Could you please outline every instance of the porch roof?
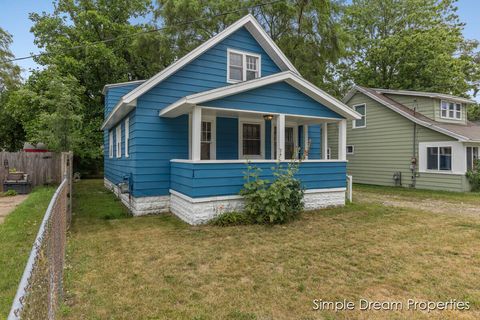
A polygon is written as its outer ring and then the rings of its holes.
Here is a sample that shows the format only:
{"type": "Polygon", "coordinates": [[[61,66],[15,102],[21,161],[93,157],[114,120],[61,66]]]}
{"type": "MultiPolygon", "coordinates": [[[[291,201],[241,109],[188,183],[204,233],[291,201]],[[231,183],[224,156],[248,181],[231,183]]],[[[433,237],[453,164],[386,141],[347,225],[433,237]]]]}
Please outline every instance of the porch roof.
{"type": "MultiPolygon", "coordinates": [[[[183,114],[189,113],[195,105],[200,105],[207,102],[239,94],[248,91],[281,82],[285,82],[335,113],[347,119],[360,119],[361,115],[356,112],[343,103],[291,71],[287,71],[268,76],[223,87],[216,89],[210,90],[187,96],[177,101],[163,109],[159,112],[159,116],[164,117],[176,117],[183,114]]],[[[278,114],[281,112],[275,112],[265,111],[268,113],[274,114],[278,114]]],[[[285,114],[296,114],[295,111],[285,114]]],[[[254,111],[252,110],[242,110],[245,112],[254,111]]],[[[312,118],[319,117],[312,114],[312,118]]]]}

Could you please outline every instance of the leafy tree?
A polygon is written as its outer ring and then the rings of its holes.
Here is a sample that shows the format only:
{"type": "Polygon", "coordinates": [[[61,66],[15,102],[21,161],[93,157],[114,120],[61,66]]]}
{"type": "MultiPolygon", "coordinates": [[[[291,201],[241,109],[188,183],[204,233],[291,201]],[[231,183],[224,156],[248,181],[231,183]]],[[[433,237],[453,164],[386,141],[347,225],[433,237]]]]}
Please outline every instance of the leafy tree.
{"type": "Polygon", "coordinates": [[[147,36],[139,37],[129,37],[136,33],[154,28],[138,21],[144,19],[152,9],[150,0],[111,1],[103,0],[54,0],[54,13],[31,13],[30,18],[34,24],[31,30],[35,36],[35,44],[44,50],[46,54],[35,58],[38,63],[47,67],[53,67],[60,76],[67,77],[71,76],[78,80],[78,84],[84,88],[84,92],[74,91],[80,103],[85,107],[81,108],[83,123],[82,140],[91,142],[81,144],[81,153],[89,156],[100,158],[101,154],[102,136],[100,129],[103,119],[103,98],[101,91],[105,84],[131,80],[148,78],[158,71],[162,64],[169,64],[171,59],[163,60],[164,56],[150,54],[153,49],[146,50],[145,54],[141,54],[141,48],[145,43],[147,36]]]}
{"type": "Polygon", "coordinates": [[[23,144],[25,133],[20,123],[17,121],[6,111],[5,106],[11,91],[16,89],[21,84],[20,67],[9,61],[15,57],[9,48],[12,42],[12,36],[2,28],[0,28],[0,150],[4,149],[10,151],[15,151],[21,148],[23,144]]]}
{"type": "Polygon", "coordinates": [[[26,140],[34,143],[43,142],[53,151],[68,151],[72,150],[78,155],[90,157],[99,151],[89,151],[99,146],[92,146],[90,141],[83,140],[83,105],[80,98],[84,92],[84,88],[78,84],[77,80],[71,76],[59,76],[55,70],[48,69],[35,72],[23,87],[11,93],[5,109],[16,119],[20,122],[26,133],[26,140]]]}
{"type": "Polygon", "coordinates": [[[183,56],[192,49],[221,31],[240,18],[248,13],[253,14],[262,26],[301,73],[305,77],[319,86],[335,93],[337,88],[336,81],[333,72],[333,66],[344,53],[345,42],[347,38],[340,24],[340,15],[342,7],[339,1],[331,0],[319,0],[315,1],[303,0],[296,1],[288,0],[251,8],[263,2],[258,0],[193,0],[189,1],[179,0],[158,0],[157,18],[166,28],[166,33],[170,38],[173,44],[173,49],[177,56],[183,56]],[[194,23],[184,23],[187,21],[194,21],[194,23]],[[229,11],[228,15],[221,14],[229,11]],[[202,21],[198,18],[207,18],[202,21]]]}
{"type": "Polygon", "coordinates": [[[470,90],[478,90],[479,66],[475,61],[474,51],[478,43],[465,40],[462,35],[463,24],[459,21],[454,0],[354,0],[347,9],[343,20],[348,33],[353,36],[348,58],[344,66],[344,76],[351,81],[364,86],[400,89],[420,90],[465,95],[470,90]]]}

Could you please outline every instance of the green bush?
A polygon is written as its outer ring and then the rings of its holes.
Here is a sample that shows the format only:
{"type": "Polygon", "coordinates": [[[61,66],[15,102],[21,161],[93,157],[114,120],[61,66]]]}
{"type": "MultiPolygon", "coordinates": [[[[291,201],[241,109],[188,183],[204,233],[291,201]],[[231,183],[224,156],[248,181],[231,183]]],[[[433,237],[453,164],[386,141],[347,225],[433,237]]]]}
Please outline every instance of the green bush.
{"type": "Polygon", "coordinates": [[[475,159],[473,167],[473,170],[469,170],[466,174],[466,176],[471,186],[471,190],[476,192],[480,190],[480,161],[475,159]]]}
{"type": "Polygon", "coordinates": [[[210,223],[212,225],[220,226],[224,226],[245,225],[252,224],[252,220],[243,212],[228,212],[220,215],[211,220],[210,223]]]}
{"type": "Polygon", "coordinates": [[[10,189],[6,191],[2,193],[1,192],[1,196],[7,197],[10,196],[16,196],[17,194],[17,192],[15,190],[11,189],[10,189]]]}
{"type": "Polygon", "coordinates": [[[249,165],[245,178],[246,182],[240,194],[244,197],[245,203],[245,213],[254,223],[265,224],[279,224],[287,222],[296,218],[303,209],[304,205],[303,201],[304,193],[301,182],[293,176],[298,172],[299,162],[294,161],[285,166],[279,163],[272,169],[275,179],[271,184],[269,180],[260,178],[261,169],[249,165]]]}

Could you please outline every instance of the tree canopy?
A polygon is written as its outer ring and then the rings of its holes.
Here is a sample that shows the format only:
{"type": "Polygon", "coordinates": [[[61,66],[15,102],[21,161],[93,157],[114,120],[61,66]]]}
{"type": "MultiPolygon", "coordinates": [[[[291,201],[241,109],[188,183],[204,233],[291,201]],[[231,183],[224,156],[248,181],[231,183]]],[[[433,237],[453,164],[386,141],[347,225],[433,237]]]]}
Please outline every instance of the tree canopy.
{"type": "MultiPolygon", "coordinates": [[[[53,150],[74,149],[77,154],[89,159],[100,159],[103,137],[100,128],[104,116],[101,90],[105,84],[149,78],[247,13],[254,15],[267,32],[306,79],[339,98],[355,83],[366,86],[412,90],[434,91],[465,96],[478,93],[480,82],[480,57],[477,51],[478,43],[464,38],[462,34],[464,25],[456,14],[457,7],[454,0],[356,0],[346,4],[341,0],[291,0],[263,2],[259,0],[141,0],[119,1],[97,0],[54,0],[54,11],[50,13],[30,13],[35,43],[44,53],[34,59],[42,66],[41,70],[33,72],[23,84],[20,80],[20,69],[9,61],[14,57],[9,49],[13,37],[0,28],[0,149],[17,150],[24,141],[44,141],[53,150]]],[[[478,109],[472,108],[470,114],[477,117],[478,109]]]]}

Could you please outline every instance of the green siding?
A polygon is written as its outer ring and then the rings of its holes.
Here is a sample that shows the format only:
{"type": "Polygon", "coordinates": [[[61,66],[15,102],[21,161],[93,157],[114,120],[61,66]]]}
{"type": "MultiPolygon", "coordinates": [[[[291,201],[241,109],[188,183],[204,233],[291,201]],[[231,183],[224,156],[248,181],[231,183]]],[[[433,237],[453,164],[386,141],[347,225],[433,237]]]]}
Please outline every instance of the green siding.
{"type": "MultiPolygon", "coordinates": [[[[347,145],[354,145],[355,151],[354,155],[347,155],[348,163],[347,167],[348,173],[352,175],[354,182],[359,183],[394,186],[393,174],[398,171],[402,172],[402,185],[408,187],[412,182],[410,167],[410,160],[413,154],[413,137],[414,123],[361,93],[357,93],[348,103],[349,106],[366,102],[367,107],[366,118],[367,128],[352,129],[352,121],[348,121],[347,132],[347,145]]],[[[425,173],[420,173],[416,180],[416,188],[439,189],[455,191],[462,191],[469,190],[464,175],[425,173]]],[[[417,125],[416,156],[418,160],[418,142],[449,141],[455,139],[424,127],[417,125]]],[[[337,144],[338,136],[336,126],[332,123],[329,127],[329,145],[332,149],[333,158],[337,156],[337,144]]]]}
{"type": "Polygon", "coordinates": [[[436,118],[435,117],[435,103],[434,99],[426,97],[420,97],[400,95],[384,94],[389,98],[408,107],[413,110],[414,106],[414,100],[416,100],[417,106],[417,112],[418,112],[432,119],[436,118]]]}

